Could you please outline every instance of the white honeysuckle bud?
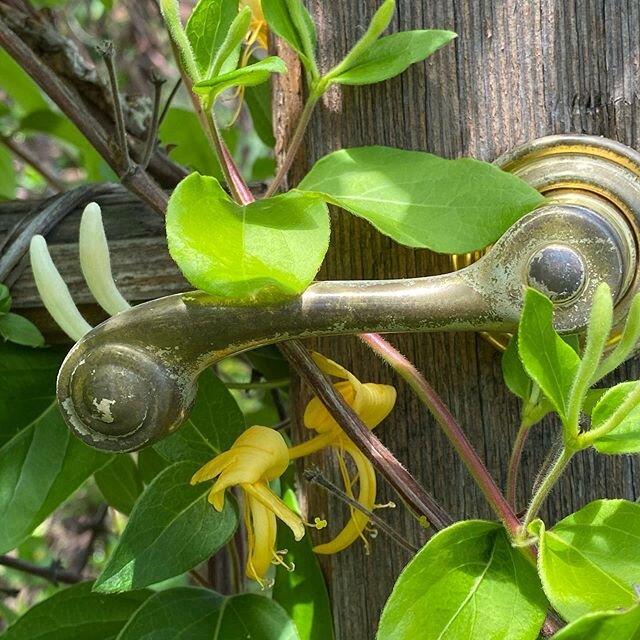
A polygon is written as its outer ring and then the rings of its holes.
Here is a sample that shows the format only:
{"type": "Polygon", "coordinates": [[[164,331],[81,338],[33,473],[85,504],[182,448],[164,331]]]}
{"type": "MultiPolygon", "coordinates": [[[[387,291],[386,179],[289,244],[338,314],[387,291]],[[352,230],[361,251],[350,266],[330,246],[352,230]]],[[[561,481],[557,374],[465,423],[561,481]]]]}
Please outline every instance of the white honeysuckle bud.
{"type": "Polygon", "coordinates": [[[35,235],[32,239],[30,245],[30,261],[37,289],[45,307],[62,330],[76,342],[92,329],[91,325],[82,317],[73,300],[66,284],[54,264],[49,253],[46,241],[41,235],[35,235]]]}
{"type": "Polygon", "coordinates": [[[79,248],[81,269],[87,284],[91,292],[100,306],[112,316],[131,307],[119,292],[113,278],[108,245],[103,224],[100,206],[93,201],[85,207],[80,224],[79,237],[79,248]]]}

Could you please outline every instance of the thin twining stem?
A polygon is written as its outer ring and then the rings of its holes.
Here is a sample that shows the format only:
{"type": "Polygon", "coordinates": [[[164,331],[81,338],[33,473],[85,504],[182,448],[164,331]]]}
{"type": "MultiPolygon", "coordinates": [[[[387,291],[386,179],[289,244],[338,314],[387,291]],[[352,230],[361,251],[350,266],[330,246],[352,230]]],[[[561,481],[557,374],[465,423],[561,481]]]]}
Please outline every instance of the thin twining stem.
{"type": "Polygon", "coordinates": [[[424,488],[416,480],[366,426],[359,417],[334,388],[330,381],[318,367],[301,341],[293,340],[278,345],[297,372],[308,384],[351,441],[357,446],[387,480],[408,506],[418,514],[426,516],[435,531],[441,530],[452,524],[453,520],[424,488]]]}
{"type": "Polygon", "coordinates": [[[364,514],[378,529],[382,531],[401,547],[413,554],[417,553],[419,549],[408,541],[403,536],[376,514],[368,510],[354,498],[343,491],[333,483],[326,478],[317,467],[313,467],[305,469],[303,475],[307,481],[317,484],[350,506],[364,514]]]}
{"type": "Polygon", "coordinates": [[[516,537],[520,529],[520,522],[477,453],[468,440],[464,432],[442,400],[412,363],[380,336],[376,334],[363,334],[359,336],[372,350],[383,358],[408,384],[433,415],[436,421],[458,454],[494,511],[503,522],[512,537],[516,537]]]}

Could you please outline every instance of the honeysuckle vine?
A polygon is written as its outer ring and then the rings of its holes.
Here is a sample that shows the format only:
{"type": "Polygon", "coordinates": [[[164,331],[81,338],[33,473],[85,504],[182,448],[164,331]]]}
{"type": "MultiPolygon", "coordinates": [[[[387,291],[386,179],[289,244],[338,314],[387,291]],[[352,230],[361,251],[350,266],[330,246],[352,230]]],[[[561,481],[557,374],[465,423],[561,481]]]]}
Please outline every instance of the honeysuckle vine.
{"type": "MultiPolygon", "coordinates": [[[[386,419],[385,430],[404,428],[392,412],[398,397],[394,386],[361,381],[365,377],[291,340],[278,346],[313,394],[302,419],[310,437],[290,443],[286,431],[246,422],[228,388],[210,371],[204,371],[190,419],[170,437],[153,445],[147,464],[160,466],[131,504],[118,495],[114,501],[130,519],[115,550],[92,588],[101,594],[128,591],[135,605],[118,639],[132,640],[143,616],[155,621],[171,609],[178,617],[204,606],[224,635],[226,599],[206,590],[147,593],[145,587],[187,572],[225,546],[238,567],[246,536],[245,575],[265,589],[273,586],[273,599],[235,594],[238,612],[265,612],[259,621],[280,620],[271,636],[318,640],[297,617],[296,552],[306,564],[315,562],[306,528],[325,528],[320,513],[311,525],[296,504],[291,462],[322,451],[337,457],[341,489],[309,468],[305,476],[345,498],[350,514],[329,542],[313,542],[316,554],[341,553],[361,538],[375,563],[377,549],[365,537],[373,524],[413,556],[400,576],[379,620],[379,640],[405,640],[456,637],[527,640],[554,635],[560,640],[614,637],[640,625],[637,590],[640,505],[626,500],[598,500],[555,523],[545,521],[544,504],[577,453],[591,450],[604,455],[640,454],[640,382],[628,381],[607,389],[594,386],[636,352],[640,338],[640,297],[631,301],[625,327],[614,327],[612,295],[605,284],[597,288],[585,339],[558,335],[553,326],[553,303],[534,289],[525,290],[521,323],[502,360],[505,383],[522,400],[521,421],[506,474],[505,493],[469,440],[461,424],[414,365],[379,334],[365,334],[359,338],[400,376],[442,430],[496,517],[456,522],[371,430],[386,419]],[[557,445],[532,488],[524,514],[519,514],[520,463],[527,436],[545,416],[557,425],[557,445]],[[392,526],[398,510],[389,512],[390,525],[379,519],[376,471],[386,479],[431,539],[418,551],[392,526]],[[239,529],[235,498],[241,500],[239,529]],[[286,615],[276,602],[290,604],[286,615]],[[278,589],[289,588],[288,600],[278,589]]],[[[453,42],[454,32],[426,28],[384,35],[397,11],[395,0],[384,0],[346,56],[327,71],[318,64],[316,27],[302,0],[199,0],[185,23],[178,0],[161,0],[160,4],[182,80],[225,179],[181,171],[170,199],[152,175],[161,110],[162,79],[154,78],[153,110],[141,151],[127,129],[111,45],[101,48],[111,96],[112,128],[76,100],[68,85],[16,35],[21,11],[0,3],[0,42],[87,137],[127,187],[164,214],[169,252],[191,284],[220,299],[247,304],[277,304],[303,292],[319,271],[330,241],[329,204],[362,218],[400,244],[447,253],[476,251],[495,241],[516,220],[544,202],[544,196],[518,178],[475,159],[446,160],[424,152],[377,146],[338,150],[316,161],[298,186],[282,190],[314,112],[328,89],[386,81],[453,42]],[[268,51],[272,37],[279,37],[300,57],[308,96],[282,161],[263,198],[255,198],[222,135],[221,96],[236,100],[234,114],[223,123],[232,127],[246,91],[288,71],[283,61],[268,51]]],[[[72,470],[71,491],[92,474],[103,491],[109,493],[107,478],[123,479],[146,460],[145,452],[117,457],[92,451],[70,438],[49,409],[0,449],[0,471],[37,454],[27,447],[39,437],[48,438],[47,450],[39,460],[37,481],[0,494],[0,554],[17,546],[51,511],[41,506],[30,512],[39,495],[47,506],[65,493],[49,475],[49,466],[72,470]]],[[[80,269],[95,300],[109,315],[126,314],[129,304],[115,283],[99,204],[90,202],[82,215],[79,239],[80,269]]],[[[93,329],[78,310],[40,235],[34,236],[29,247],[33,274],[45,307],[70,338],[76,341],[93,329]]],[[[10,292],[0,285],[0,334],[13,319],[10,292]]],[[[270,391],[283,388],[282,375],[264,382],[234,383],[236,387],[270,391]]],[[[96,407],[108,414],[109,398],[95,399],[96,407]]],[[[331,623],[324,623],[321,640],[331,638],[331,623]]]]}

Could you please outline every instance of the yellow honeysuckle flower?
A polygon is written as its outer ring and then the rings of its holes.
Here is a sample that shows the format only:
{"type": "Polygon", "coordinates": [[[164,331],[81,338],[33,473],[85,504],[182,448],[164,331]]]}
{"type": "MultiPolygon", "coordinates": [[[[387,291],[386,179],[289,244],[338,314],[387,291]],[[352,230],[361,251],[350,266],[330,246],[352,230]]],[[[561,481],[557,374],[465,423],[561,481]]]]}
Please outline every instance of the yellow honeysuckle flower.
{"type": "MultiPolygon", "coordinates": [[[[376,482],[375,472],[371,463],[347,436],[320,401],[315,397],[308,404],[303,417],[304,426],[315,431],[319,434],[305,442],[289,449],[289,458],[293,459],[308,455],[327,447],[333,448],[337,452],[339,466],[347,495],[353,496],[352,488],[357,479],[359,486],[357,501],[369,511],[375,510],[376,482]],[[344,456],[346,452],[353,460],[358,473],[354,478],[350,478],[344,456]]],[[[359,416],[369,429],[373,429],[390,413],[396,401],[396,390],[392,386],[373,383],[362,383],[350,372],[340,365],[318,353],[313,353],[313,358],[324,373],[345,380],[333,385],[359,416]]],[[[326,554],[335,553],[344,549],[360,537],[364,539],[363,533],[368,523],[368,517],[355,509],[351,509],[351,520],[332,541],[314,547],[315,553],[326,554]]]]}
{"type": "Polygon", "coordinates": [[[255,42],[259,48],[268,50],[268,26],[262,9],[260,0],[240,0],[239,8],[250,7],[252,14],[252,18],[250,26],[250,31],[247,37],[247,48],[250,48],[255,42]]]}
{"type": "MultiPolygon", "coordinates": [[[[245,45],[238,66],[241,68],[247,66],[252,55],[258,50],[268,51],[269,43],[269,31],[267,23],[265,19],[260,0],[240,0],[239,7],[240,10],[249,7],[252,15],[248,33],[245,38],[245,45]]],[[[244,97],[245,87],[241,85],[237,87],[234,97],[237,99],[237,107],[229,123],[228,127],[235,123],[241,111],[244,97]]]]}
{"type": "Polygon", "coordinates": [[[257,425],[249,428],[240,435],[229,450],[218,455],[195,473],[191,480],[191,485],[217,478],[209,494],[208,500],[218,512],[224,507],[225,489],[238,485],[244,492],[243,515],[248,537],[248,553],[246,574],[264,586],[264,577],[272,563],[284,564],[281,553],[275,550],[277,525],[276,517],[283,521],[292,531],[297,541],[304,536],[305,528],[301,518],[287,507],[284,503],[268,486],[268,482],[282,476],[289,463],[287,446],[281,434],[270,428],[257,425]]]}

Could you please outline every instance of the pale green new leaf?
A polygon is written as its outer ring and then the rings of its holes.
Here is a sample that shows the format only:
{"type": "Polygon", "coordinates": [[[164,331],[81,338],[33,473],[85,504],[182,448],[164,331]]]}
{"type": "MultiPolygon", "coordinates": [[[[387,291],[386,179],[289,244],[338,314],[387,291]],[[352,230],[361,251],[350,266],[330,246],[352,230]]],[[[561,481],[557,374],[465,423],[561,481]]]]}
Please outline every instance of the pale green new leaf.
{"type": "Polygon", "coordinates": [[[333,82],[349,85],[361,85],[377,83],[399,75],[414,63],[424,60],[450,41],[457,37],[455,33],[443,30],[417,30],[402,32],[383,37],[372,44],[364,53],[349,60],[349,64],[337,74],[329,73],[328,78],[333,82]]]}
{"type": "Polygon", "coordinates": [[[153,449],[166,459],[172,462],[189,461],[203,465],[220,453],[229,449],[235,440],[246,428],[244,417],[237,403],[225,385],[209,370],[199,376],[197,397],[189,417],[181,427],[168,437],[154,444],[153,449]]]}
{"type": "Polygon", "coordinates": [[[51,404],[49,408],[32,423],[21,431],[0,449],[0,554],[13,549],[96,471],[110,460],[112,456],[97,451],[88,447],[72,434],[64,422],[56,404],[51,404]]]}
{"type": "Polygon", "coordinates": [[[222,92],[231,87],[236,86],[253,86],[261,84],[267,81],[270,77],[272,73],[284,73],[288,70],[283,60],[275,56],[272,56],[250,65],[237,69],[234,71],[207,79],[194,84],[193,89],[196,93],[214,98],[222,92]]]}
{"type": "Polygon", "coordinates": [[[207,77],[211,74],[214,63],[234,20],[238,14],[238,0],[199,0],[190,16],[185,29],[187,37],[191,45],[196,64],[202,77],[207,77]]]}
{"type": "Polygon", "coordinates": [[[502,171],[493,165],[471,159],[448,160],[426,153],[378,146],[339,150],[319,160],[299,185],[299,190],[318,194],[330,202],[366,219],[380,231],[402,244],[447,253],[462,253],[483,248],[494,241],[519,218],[543,202],[544,198],[534,189],[516,177],[502,171]]]}
{"type": "Polygon", "coordinates": [[[227,498],[223,511],[219,513],[208,503],[207,496],[212,486],[206,483],[193,486],[189,482],[199,465],[187,462],[179,462],[167,468],[153,480],[136,503],[125,529],[105,568],[96,581],[94,589],[103,593],[119,592],[141,588],[182,574],[204,561],[229,540],[237,525],[237,517],[231,498],[227,498]]]}
{"type": "Polygon", "coordinates": [[[569,622],[591,612],[632,607],[638,602],[637,589],[640,572],[640,556],[637,551],[640,544],[640,505],[624,500],[597,500],[562,520],[547,532],[541,520],[535,521],[530,527],[531,532],[539,537],[539,572],[545,592],[553,607],[569,622]]]}
{"type": "Polygon", "coordinates": [[[20,345],[32,347],[39,347],[44,346],[45,342],[44,337],[36,326],[31,322],[22,316],[12,313],[0,314],[0,335],[5,341],[9,341],[20,345]]]}
{"type": "Polygon", "coordinates": [[[566,419],[569,398],[576,373],[580,364],[580,359],[576,352],[556,333],[553,327],[553,304],[549,299],[534,289],[529,288],[526,292],[524,307],[519,327],[518,340],[520,358],[527,373],[538,385],[561,417],[566,419]]]}
{"type": "Polygon", "coordinates": [[[628,610],[599,612],[583,616],[562,629],[552,636],[554,640],[637,640],[640,636],[640,606],[636,605],[628,610]]]}
{"type": "Polygon", "coordinates": [[[137,591],[124,594],[108,595],[91,592],[91,583],[85,582],[64,589],[29,609],[25,614],[2,635],[3,640],[113,640],[129,619],[153,592],[149,591],[137,591]]]}
{"type": "MultiPolygon", "coordinates": [[[[617,427],[607,434],[597,439],[594,443],[595,449],[604,454],[631,454],[640,452],[640,403],[627,414],[617,427]]],[[[618,384],[610,389],[602,396],[593,409],[591,416],[592,417],[591,428],[595,429],[602,426],[620,407],[630,393],[640,388],[640,381],[631,381],[618,384]]]]}
{"type": "Polygon", "coordinates": [[[469,520],[455,524],[434,536],[403,570],[383,611],[377,636],[378,640],[457,640],[463,638],[476,638],[484,640],[535,640],[544,621],[547,605],[536,571],[519,550],[512,547],[502,526],[494,522],[469,520]]]}
{"type": "Polygon", "coordinates": [[[195,286],[213,295],[236,301],[276,301],[299,293],[307,287],[317,272],[327,250],[329,238],[329,218],[326,204],[319,198],[295,191],[242,206],[233,202],[215,179],[193,174],[180,183],[170,198],[167,214],[167,234],[170,253],[188,280],[195,286]]]}
{"type": "Polygon", "coordinates": [[[251,23],[252,13],[250,7],[246,7],[237,14],[229,28],[225,38],[214,58],[209,68],[203,76],[203,79],[211,78],[223,73],[233,72],[237,68],[240,52],[240,48],[249,31],[251,23]]]}
{"type": "Polygon", "coordinates": [[[627,318],[623,332],[613,351],[607,354],[600,364],[595,375],[595,379],[600,379],[615,369],[626,359],[632,355],[637,346],[640,339],[640,293],[634,297],[629,309],[627,318]]]}
{"type": "Polygon", "coordinates": [[[375,13],[366,32],[352,48],[342,61],[327,74],[323,77],[326,81],[331,79],[350,69],[357,64],[358,59],[362,57],[369,50],[389,24],[395,10],[396,5],[395,0],[385,0],[375,13]]]}
{"type": "Polygon", "coordinates": [[[510,340],[501,360],[501,364],[504,381],[509,391],[521,399],[527,401],[530,395],[532,385],[531,380],[524,369],[519,357],[518,350],[518,338],[516,333],[510,340]]]}
{"type": "Polygon", "coordinates": [[[507,387],[511,392],[522,400],[522,424],[532,426],[538,422],[553,409],[548,401],[540,391],[538,385],[532,382],[525,370],[520,359],[518,351],[518,338],[516,333],[510,340],[501,360],[503,377],[507,387]]]}
{"type": "Polygon", "coordinates": [[[265,18],[271,30],[284,40],[296,51],[304,65],[313,75],[317,77],[317,69],[315,61],[315,50],[317,43],[317,36],[315,26],[302,0],[262,0],[261,4],[265,18]]]}
{"type": "Polygon", "coordinates": [[[151,597],[132,617],[118,636],[116,640],[301,640],[296,632],[292,622],[279,605],[269,598],[261,595],[247,593],[227,597],[206,589],[190,587],[181,587],[160,592],[151,597]]]}

